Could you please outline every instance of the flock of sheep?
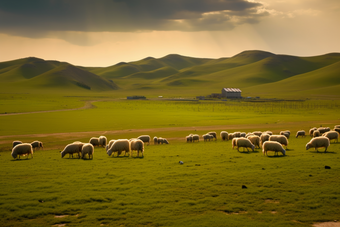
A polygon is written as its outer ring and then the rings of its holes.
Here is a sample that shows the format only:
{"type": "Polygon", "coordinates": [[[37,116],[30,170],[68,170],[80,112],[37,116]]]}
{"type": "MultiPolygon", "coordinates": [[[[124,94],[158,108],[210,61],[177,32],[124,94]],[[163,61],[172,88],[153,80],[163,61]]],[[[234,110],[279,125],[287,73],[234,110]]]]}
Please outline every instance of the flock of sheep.
{"type": "MultiPolygon", "coordinates": [[[[138,158],[140,151],[143,157],[144,155],[144,144],[150,144],[152,138],[148,135],[142,135],[137,138],[112,140],[108,141],[105,136],[95,137],[91,138],[88,143],[77,141],[67,145],[65,147],[60,153],[62,158],[68,153],[70,158],[75,153],[80,157],[84,159],[87,155],[89,159],[93,159],[94,147],[99,146],[105,147],[106,151],[109,156],[117,154],[117,157],[124,152],[124,156],[128,155],[132,157],[135,150],[138,158]]],[[[253,150],[256,148],[261,148],[264,155],[269,151],[275,152],[276,156],[280,151],[284,156],[287,152],[283,147],[287,148],[290,135],[290,130],[280,131],[280,135],[275,135],[270,131],[260,132],[262,131],[256,131],[248,133],[240,132],[229,133],[225,131],[221,131],[220,136],[223,141],[231,140],[233,149],[237,148],[238,152],[240,148],[253,150]]],[[[306,150],[314,147],[317,152],[319,148],[325,148],[325,153],[330,145],[330,141],[334,140],[338,141],[340,130],[340,125],[336,125],[332,131],[329,127],[310,128],[309,134],[312,138],[306,145],[306,150]]],[[[20,141],[13,141],[13,147],[11,155],[15,159],[21,156],[31,156],[33,159],[33,150],[43,148],[43,143],[40,141],[34,141],[31,143],[23,143],[20,141]]],[[[201,136],[205,142],[206,141],[217,140],[217,132],[209,132],[201,136]]],[[[200,138],[199,134],[191,134],[185,137],[186,142],[199,142],[200,138]]],[[[154,144],[169,144],[167,139],[160,137],[154,137],[153,140],[154,144]]],[[[306,136],[305,130],[301,130],[296,133],[296,138],[306,136]]]]}

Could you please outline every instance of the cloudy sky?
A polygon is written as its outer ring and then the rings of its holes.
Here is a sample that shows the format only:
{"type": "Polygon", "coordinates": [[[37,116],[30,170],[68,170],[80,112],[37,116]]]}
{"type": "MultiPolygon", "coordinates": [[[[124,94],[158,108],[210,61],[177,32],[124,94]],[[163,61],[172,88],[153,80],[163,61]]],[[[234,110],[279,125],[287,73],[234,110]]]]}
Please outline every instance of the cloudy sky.
{"type": "Polygon", "coordinates": [[[201,0],[28,0],[0,0],[0,62],[32,56],[50,60],[66,61],[75,65],[90,66],[109,66],[122,61],[126,62],[138,60],[150,56],[158,58],[173,53],[194,57],[214,58],[229,57],[245,50],[261,50],[268,51],[278,54],[287,54],[301,56],[319,55],[331,52],[340,52],[340,0],[201,0]]]}

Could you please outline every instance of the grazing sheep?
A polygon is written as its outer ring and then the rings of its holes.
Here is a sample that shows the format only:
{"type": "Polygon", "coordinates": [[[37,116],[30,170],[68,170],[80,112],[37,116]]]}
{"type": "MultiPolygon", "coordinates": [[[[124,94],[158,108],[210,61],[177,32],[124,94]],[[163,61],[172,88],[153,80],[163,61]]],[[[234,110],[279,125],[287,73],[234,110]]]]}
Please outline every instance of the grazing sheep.
{"type": "Polygon", "coordinates": [[[84,144],[84,143],[75,142],[75,143],[70,144],[66,145],[66,146],[63,151],[59,152],[61,153],[61,158],[62,158],[67,154],[68,154],[72,155],[72,158],[74,153],[76,153],[78,154],[78,158],[82,157],[81,156],[81,151],[84,144]]]}
{"type": "Polygon", "coordinates": [[[238,138],[233,138],[232,141],[232,148],[233,150],[236,146],[237,148],[237,142],[238,138]]]}
{"type": "Polygon", "coordinates": [[[330,131],[330,128],[328,127],[319,127],[317,130],[319,131],[321,135],[325,133],[326,132],[330,131]]]}
{"type": "Polygon", "coordinates": [[[282,135],[272,135],[269,137],[269,141],[276,141],[285,146],[287,150],[288,143],[288,140],[286,136],[282,135]]]}
{"type": "Polygon", "coordinates": [[[241,136],[241,132],[234,132],[234,138],[240,138],[241,136]]]}
{"type": "Polygon", "coordinates": [[[85,158],[86,154],[88,155],[89,159],[93,159],[94,148],[92,144],[88,143],[84,143],[86,144],[83,144],[81,151],[82,157],[83,160],[85,158]]]}
{"type": "Polygon", "coordinates": [[[305,137],[305,131],[303,130],[299,130],[301,131],[297,131],[296,136],[296,138],[300,137],[298,136],[305,137]]]}
{"type": "Polygon", "coordinates": [[[18,155],[20,160],[20,156],[27,156],[27,160],[30,153],[32,158],[33,158],[33,149],[31,145],[32,144],[26,143],[21,143],[23,144],[18,144],[12,149],[12,153],[11,154],[14,159],[16,159],[18,155]]]}
{"type": "Polygon", "coordinates": [[[192,134],[192,141],[195,142],[195,141],[199,142],[199,135],[198,134],[194,134],[193,136],[192,134]]]}
{"type": "Polygon", "coordinates": [[[338,142],[338,138],[339,136],[338,132],[334,131],[329,131],[325,133],[321,136],[323,136],[327,137],[330,141],[335,140],[337,141],[335,142],[338,142]]]}
{"type": "Polygon", "coordinates": [[[89,144],[90,143],[94,146],[99,146],[100,142],[99,144],[99,138],[95,137],[93,137],[89,140],[89,144]]]}
{"type": "Polygon", "coordinates": [[[314,127],[310,129],[309,132],[310,137],[313,137],[313,134],[315,130],[318,130],[316,129],[318,128],[314,127]]]}
{"type": "Polygon", "coordinates": [[[190,133],[190,135],[186,136],[186,142],[193,142],[193,137],[190,133]]]}
{"type": "Polygon", "coordinates": [[[205,134],[201,137],[203,137],[204,141],[211,141],[209,140],[214,139],[214,136],[209,134],[205,134]]]}
{"type": "Polygon", "coordinates": [[[251,150],[254,151],[255,146],[253,145],[249,139],[245,138],[237,138],[236,143],[238,152],[240,147],[246,148],[249,153],[248,147],[249,148],[253,149],[251,150]]]}
{"type": "MultiPolygon", "coordinates": [[[[110,140],[108,144],[107,144],[105,148],[107,152],[108,150],[116,140],[110,140]]],[[[130,140],[131,142],[131,139],[130,140]]]]}
{"type": "Polygon", "coordinates": [[[321,134],[319,130],[314,130],[313,133],[313,138],[321,136],[321,134]]]}
{"type": "Polygon", "coordinates": [[[130,152],[130,156],[133,156],[133,151],[137,150],[137,157],[139,157],[139,152],[143,153],[142,154],[142,157],[144,157],[144,142],[142,140],[138,139],[133,139],[135,140],[130,141],[130,147],[131,151],[130,152]]]}
{"type": "Polygon", "coordinates": [[[40,141],[33,141],[31,144],[34,151],[36,147],[38,149],[43,148],[43,143],[40,141]]]}
{"type": "Polygon", "coordinates": [[[137,138],[141,140],[145,143],[148,143],[149,146],[150,142],[150,136],[148,135],[142,135],[137,138]]]}
{"type": "Polygon", "coordinates": [[[340,125],[335,125],[334,128],[340,128],[340,125]]]}
{"type": "Polygon", "coordinates": [[[232,140],[234,137],[234,133],[229,133],[228,136],[228,140],[232,140]]]}
{"type": "Polygon", "coordinates": [[[260,142],[261,148],[263,145],[263,143],[269,140],[270,135],[266,133],[263,133],[260,137],[260,142]]]}
{"type": "Polygon", "coordinates": [[[284,131],[282,131],[281,130],[280,135],[284,135],[288,140],[290,136],[290,131],[288,130],[284,131]]]}
{"type": "Polygon", "coordinates": [[[266,141],[265,143],[264,141],[262,148],[263,146],[262,150],[263,154],[268,156],[267,153],[269,151],[273,151],[276,153],[273,155],[277,155],[278,152],[281,152],[284,156],[286,153],[286,151],[285,150],[279,142],[275,141],[266,141]]]}
{"type": "Polygon", "coordinates": [[[164,144],[162,143],[169,144],[168,140],[164,138],[160,137],[158,139],[158,144],[164,144]]]}
{"type": "Polygon", "coordinates": [[[217,140],[217,136],[216,132],[209,132],[206,134],[212,135],[215,140],[217,140]]]}
{"type": "Polygon", "coordinates": [[[241,137],[245,138],[246,137],[246,133],[245,132],[241,132],[240,134],[240,138],[241,137]]]}
{"type": "Polygon", "coordinates": [[[322,136],[320,137],[316,137],[311,139],[306,145],[306,150],[308,150],[310,148],[314,147],[317,151],[318,153],[318,148],[325,147],[325,151],[323,152],[326,152],[328,147],[330,146],[330,140],[326,137],[322,136]]]}
{"type": "Polygon", "coordinates": [[[158,144],[158,138],[156,136],[153,138],[154,144],[154,145],[158,144]]]}
{"type": "Polygon", "coordinates": [[[99,146],[105,147],[107,144],[107,138],[105,136],[101,136],[98,138],[99,142],[99,146]]]}
{"type": "Polygon", "coordinates": [[[250,136],[246,137],[251,141],[252,145],[253,143],[255,147],[260,148],[260,137],[256,135],[252,135],[254,136],[250,136]]]}
{"type": "Polygon", "coordinates": [[[226,141],[227,140],[228,142],[228,132],[224,131],[222,131],[220,132],[220,136],[222,140],[222,141],[226,141]]]}
{"type": "Polygon", "coordinates": [[[270,135],[272,135],[274,134],[270,131],[264,131],[266,132],[262,132],[270,135]]]}
{"type": "MultiPolygon", "coordinates": [[[[130,153],[130,144],[129,140],[125,139],[118,139],[120,140],[116,140],[108,150],[107,153],[110,157],[112,153],[117,152],[117,157],[123,152],[121,151],[125,151],[125,156],[128,153],[130,153]]],[[[113,155],[114,157],[114,154],[113,155]]]]}
{"type": "Polygon", "coordinates": [[[262,136],[260,135],[264,134],[260,131],[255,131],[252,133],[260,137],[262,136]]]}
{"type": "Polygon", "coordinates": [[[21,141],[13,141],[12,144],[13,145],[12,147],[13,149],[16,145],[24,143],[21,141]]]}
{"type": "Polygon", "coordinates": [[[248,138],[250,136],[254,136],[256,134],[249,132],[246,134],[246,138],[248,138]]]}

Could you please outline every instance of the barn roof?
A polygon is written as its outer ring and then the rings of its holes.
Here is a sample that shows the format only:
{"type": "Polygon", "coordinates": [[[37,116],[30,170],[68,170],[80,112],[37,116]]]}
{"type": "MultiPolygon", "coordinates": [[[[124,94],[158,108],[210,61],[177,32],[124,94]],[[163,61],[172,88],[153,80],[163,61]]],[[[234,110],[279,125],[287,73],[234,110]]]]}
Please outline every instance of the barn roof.
{"type": "Polygon", "coordinates": [[[227,92],[243,92],[238,88],[223,88],[223,90],[225,90],[227,92]]]}

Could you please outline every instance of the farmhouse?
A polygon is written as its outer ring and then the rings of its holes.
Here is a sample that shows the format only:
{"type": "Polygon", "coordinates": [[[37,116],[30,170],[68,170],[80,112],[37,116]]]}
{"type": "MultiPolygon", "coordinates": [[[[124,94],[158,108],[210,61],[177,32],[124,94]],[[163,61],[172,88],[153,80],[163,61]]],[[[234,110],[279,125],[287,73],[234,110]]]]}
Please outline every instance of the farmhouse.
{"type": "Polygon", "coordinates": [[[242,91],[240,89],[236,88],[223,88],[222,91],[222,97],[225,98],[223,97],[228,98],[242,98],[241,93],[242,91]]]}

